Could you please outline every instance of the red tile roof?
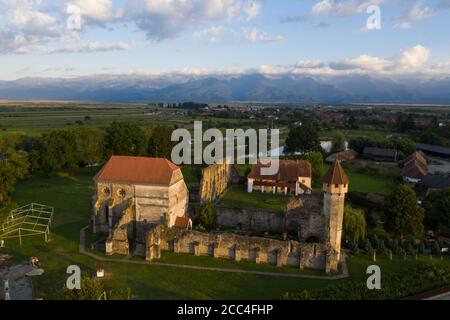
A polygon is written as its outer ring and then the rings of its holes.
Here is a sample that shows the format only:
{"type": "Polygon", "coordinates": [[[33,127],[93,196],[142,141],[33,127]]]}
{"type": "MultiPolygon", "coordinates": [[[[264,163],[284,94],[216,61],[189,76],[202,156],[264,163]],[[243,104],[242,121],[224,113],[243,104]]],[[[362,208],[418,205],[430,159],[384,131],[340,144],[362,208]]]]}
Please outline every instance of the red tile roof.
{"type": "Polygon", "coordinates": [[[264,165],[260,163],[253,165],[251,172],[248,178],[252,179],[263,180],[277,181],[288,182],[296,182],[299,177],[312,177],[312,171],[311,164],[307,161],[285,160],[279,160],[279,169],[277,174],[269,176],[263,175],[261,173],[261,169],[265,167],[270,167],[270,165],[264,165]]]}
{"type": "Polygon", "coordinates": [[[124,183],[129,183],[149,185],[159,185],[170,186],[174,172],[180,169],[180,168],[167,159],[159,158],[136,157],[120,156],[112,156],[111,158],[94,178],[97,181],[102,181],[124,183]]]}
{"type": "Polygon", "coordinates": [[[174,227],[180,229],[188,229],[190,227],[191,219],[184,217],[177,217],[174,227]]]}
{"type": "Polygon", "coordinates": [[[323,179],[323,182],[328,184],[343,185],[348,185],[349,183],[349,179],[341,165],[339,161],[335,161],[335,163],[331,166],[326,174],[323,179]]]}

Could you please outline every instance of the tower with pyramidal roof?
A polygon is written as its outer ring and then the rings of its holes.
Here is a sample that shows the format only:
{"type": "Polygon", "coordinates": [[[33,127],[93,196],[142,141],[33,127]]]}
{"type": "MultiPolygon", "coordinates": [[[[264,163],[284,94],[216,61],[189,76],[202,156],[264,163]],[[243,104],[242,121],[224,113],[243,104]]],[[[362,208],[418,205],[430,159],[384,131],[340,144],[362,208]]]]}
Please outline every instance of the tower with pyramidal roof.
{"type": "Polygon", "coordinates": [[[349,179],[339,161],[336,161],[330,168],[323,179],[324,202],[323,209],[323,213],[327,222],[326,229],[326,243],[328,246],[328,251],[326,265],[326,271],[329,272],[337,271],[341,255],[341,241],[342,235],[345,204],[345,196],[348,192],[349,183],[349,179]]]}

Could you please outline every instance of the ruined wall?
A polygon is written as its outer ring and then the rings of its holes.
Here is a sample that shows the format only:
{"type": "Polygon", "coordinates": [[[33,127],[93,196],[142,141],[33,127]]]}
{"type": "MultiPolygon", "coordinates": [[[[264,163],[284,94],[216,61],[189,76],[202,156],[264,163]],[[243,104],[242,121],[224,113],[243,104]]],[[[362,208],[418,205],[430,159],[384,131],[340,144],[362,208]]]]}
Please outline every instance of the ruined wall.
{"type": "Polygon", "coordinates": [[[221,258],[239,261],[244,260],[256,263],[265,263],[280,266],[292,266],[300,268],[306,268],[325,269],[326,265],[327,249],[325,245],[318,243],[302,243],[294,241],[283,241],[266,238],[241,236],[229,233],[206,233],[182,231],[170,229],[159,226],[149,231],[147,237],[146,259],[150,261],[160,258],[160,251],[168,251],[178,253],[184,253],[199,256],[210,256],[216,258],[221,258]]]}
{"type": "Polygon", "coordinates": [[[218,164],[210,166],[202,170],[202,177],[200,185],[200,202],[213,201],[218,199],[227,191],[228,187],[238,179],[235,167],[232,165],[226,163],[222,164],[218,164]]]}
{"type": "Polygon", "coordinates": [[[135,207],[134,203],[131,198],[128,202],[128,207],[124,211],[122,215],[118,221],[114,226],[111,233],[108,238],[106,242],[106,254],[111,255],[115,253],[127,255],[130,253],[130,245],[129,241],[130,237],[133,237],[134,231],[133,226],[135,207]]]}
{"type": "Polygon", "coordinates": [[[274,232],[281,233],[287,231],[293,233],[299,233],[300,241],[305,241],[313,237],[320,241],[325,241],[325,230],[326,220],[322,210],[323,201],[321,193],[314,193],[316,194],[300,196],[299,198],[289,202],[284,212],[265,209],[251,208],[238,208],[222,206],[215,206],[218,220],[218,225],[222,227],[259,232],[274,232]]]}
{"type": "Polygon", "coordinates": [[[243,208],[220,206],[215,207],[219,226],[229,228],[262,232],[282,232],[285,228],[285,213],[283,212],[265,209],[251,208],[243,208]]]}

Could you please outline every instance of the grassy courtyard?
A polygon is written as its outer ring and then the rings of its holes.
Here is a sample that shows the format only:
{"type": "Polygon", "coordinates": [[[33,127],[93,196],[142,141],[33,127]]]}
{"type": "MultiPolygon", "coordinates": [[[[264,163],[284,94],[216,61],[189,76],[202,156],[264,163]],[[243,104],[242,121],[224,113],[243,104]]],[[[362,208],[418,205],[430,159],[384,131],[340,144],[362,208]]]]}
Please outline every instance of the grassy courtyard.
{"type": "MultiPolygon", "coordinates": [[[[44,275],[33,279],[36,298],[53,299],[62,298],[62,290],[67,278],[66,270],[69,265],[79,265],[85,274],[92,274],[98,264],[95,260],[78,253],[79,230],[89,222],[89,201],[93,191],[92,176],[96,173],[87,169],[81,169],[70,175],[64,174],[51,176],[37,175],[19,183],[13,197],[15,202],[19,205],[37,202],[55,207],[55,222],[52,228],[51,241],[45,245],[43,237],[26,238],[22,247],[15,241],[8,241],[5,248],[0,250],[0,254],[8,253],[14,256],[12,263],[27,261],[30,256],[38,256],[45,270],[44,275]]],[[[147,265],[132,265],[115,262],[106,262],[105,266],[107,277],[104,281],[107,289],[118,289],[131,288],[134,299],[279,299],[287,292],[296,292],[306,290],[314,291],[346,281],[314,280],[264,276],[249,274],[240,274],[147,265]]],[[[244,263],[236,265],[231,261],[214,260],[206,257],[196,258],[186,255],[165,254],[162,261],[177,264],[196,264],[204,266],[218,266],[228,268],[271,270],[272,266],[265,265],[254,267],[244,263]]],[[[420,264],[448,264],[449,260],[441,261],[436,259],[432,261],[422,257],[419,261],[396,259],[392,261],[382,257],[379,262],[385,272],[401,272],[420,264]]],[[[373,264],[369,256],[350,257],[349,266],[352,280],[365,281],[367,266],[373,264]]],[[[317,272],[306,270],[304,274],[317,274],[317,272]]]]}
{"type": "Polygon", "coordinates": [[[246,187],[247,186],[233,186],[222,199],[220,202],[221,205],[233,207],[240,207],[247,208],[245,207],[267,209],[283,212],[287,204],[291,198],[290,196],[279,195],[275,195],[271,193],[264,193],[258,192],[248,193],[246,187]]]}

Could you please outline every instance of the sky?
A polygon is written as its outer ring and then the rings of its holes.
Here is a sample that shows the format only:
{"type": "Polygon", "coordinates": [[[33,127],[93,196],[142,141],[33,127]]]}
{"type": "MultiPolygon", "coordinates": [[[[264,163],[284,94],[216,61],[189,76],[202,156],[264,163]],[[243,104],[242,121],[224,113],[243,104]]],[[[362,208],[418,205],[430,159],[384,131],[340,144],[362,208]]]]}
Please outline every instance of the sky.
{"type": "Polygon", "coordinates": [[[268,74],[294,73],[299,74],[325,75],[361,73],[368,74],[396,75],[422,74],[435,77],[450,75],[450,0],[69,0],[0,0],[0,80],[13,80],[26,77],[74,77],[101,74],[131,74],[154,75],[177,73],[195,75],[222,74],[237,74],[253,72],[268,74]]]}

